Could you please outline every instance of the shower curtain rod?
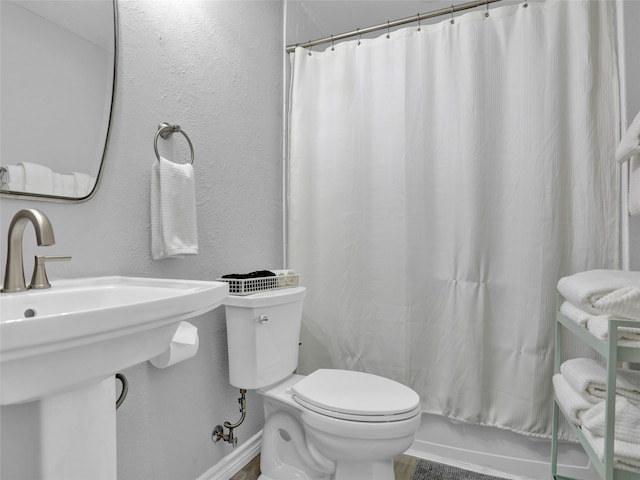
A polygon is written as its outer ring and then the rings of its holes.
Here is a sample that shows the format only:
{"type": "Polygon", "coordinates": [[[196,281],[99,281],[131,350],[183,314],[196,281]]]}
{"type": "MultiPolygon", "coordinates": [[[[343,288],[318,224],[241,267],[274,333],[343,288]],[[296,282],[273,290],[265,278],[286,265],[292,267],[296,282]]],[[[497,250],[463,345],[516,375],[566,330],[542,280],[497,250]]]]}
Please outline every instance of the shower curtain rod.
{"type": "Polygon", "coordinates": [[[286,52],[290,53],[294,52],[296,47],[301,46],[306,47],[310,47],[326,43],[330,43],[352,37],[398,26],[436,17],[450,14],[452,15],[457,12],[491,4],[503,0],[477,0],[474,1],[445,8],[396,20],[373,26],[323,38],[286,47],[286,52]]]}

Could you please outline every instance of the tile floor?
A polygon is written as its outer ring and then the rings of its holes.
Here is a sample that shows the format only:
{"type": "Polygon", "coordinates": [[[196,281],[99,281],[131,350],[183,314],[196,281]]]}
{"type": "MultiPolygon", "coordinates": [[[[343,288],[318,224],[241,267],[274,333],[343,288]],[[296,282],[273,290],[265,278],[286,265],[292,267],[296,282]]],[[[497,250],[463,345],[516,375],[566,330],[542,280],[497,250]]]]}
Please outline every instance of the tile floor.
{"type": "MultiPolygon", "coordinates": [[[[406,455],[399,455],[394,461],[394,467],[396,480],[411,480],[414,471],[417,458],[406,455]]],[[[242,470],[232,477],[230,480],[257,480],[260,473],[259,465],[260,457],[258,455],[242,470]]]]}

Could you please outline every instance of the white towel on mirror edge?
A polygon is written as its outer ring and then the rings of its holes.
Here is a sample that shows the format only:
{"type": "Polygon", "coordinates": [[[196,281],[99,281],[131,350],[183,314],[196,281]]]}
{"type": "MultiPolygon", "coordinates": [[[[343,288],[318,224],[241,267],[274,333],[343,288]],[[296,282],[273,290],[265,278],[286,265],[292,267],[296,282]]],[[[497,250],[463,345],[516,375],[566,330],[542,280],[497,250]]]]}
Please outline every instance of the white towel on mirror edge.
{"type": "Polygon", "coordinates": [[[5,170],[2,180],[2,184],[7,188],[11,190],[19,191],[23,191],[25,187],[25,174],[24,167],[21,163],[17,165],[8,165],[4,166],[5,170]]]}
{"type": "Polygon", "coordinates": [[[76,182],[75,177],[71,174],[66,174],[54,173],[53,176],[54,187],[53,188],[53,194],[60,196],[77,197],[76,188],[76,182]]]}
{"type": "MultiPolygon", "coordinates": [[[[600,363],[593,359],[587,358],[575,358],[563,362],[560,368],[560,372],[571,387],[585,398],[593,403],[596,403],[606,398],[606,387],[607,371],[600,363]]],[[[616,393],[629,399],[634,402],[640,402],[640,371],[618,368],[616,375],[616,393]]]]}
{"type": "Polygon", "coordinates": [[[590,402],[572,388],[563,376],[564,375],[558,373],[553,376],[552,380],[556,398],[568,420],[577,425],[582,425],[582,418],[585,413],[594,407],[594,404],[590,402]]]}
{"type": "MultiPolygon", "coordinates": [[[[635,472],[640,472],[640,445],[632,442],[626,442],[622,440],[615,440],[614,445],[614,467],[629,470],[635,472]]],[[[589,430],[583,427],[582,431],[590,444],[602,462],[604,458],[604,437],[596,435],[589,430]]]]}
{"type": "Polygon", "coordinates": [[[195,197],[195,184],[192,164],[176,164],[161,157],[159,161],[155,161],[152,166],[151,183],[151,246],[153,259],[176,257],[198,253],[197,227],[195,197]]]}
{"type": "Polygon", "coordinates": [[[617,270],[589,270],[591,271],[580,272],[560,279],[557,286],[559,293],[569,302],[582,310],[595,315],[604,314],[633,319],[640,319],[640,272],[617,270]]]}
{"type": "Polygon", "coordinates": [[[76,192],[76,196],[80,197],[84,197],[88,195],[92,190],[95,183],[95,179],[85,173],[76,172],[72,172],[72,176],[73,176],[75,180],[76,192]]]}
{"type": "MultiPolygon", "coordinates": [[[[640,406],[628,400],[627,398],[617,395],[615,401],[615,428],[614,435],[616,439],[638,444],[638,448],[640,448],[640,406]]],[[[591,431],[594,435],[601,436],[605,436],[605,428],[606,406],[604,400],[583,413],[582,411],[582,425],[591,431]]]]}

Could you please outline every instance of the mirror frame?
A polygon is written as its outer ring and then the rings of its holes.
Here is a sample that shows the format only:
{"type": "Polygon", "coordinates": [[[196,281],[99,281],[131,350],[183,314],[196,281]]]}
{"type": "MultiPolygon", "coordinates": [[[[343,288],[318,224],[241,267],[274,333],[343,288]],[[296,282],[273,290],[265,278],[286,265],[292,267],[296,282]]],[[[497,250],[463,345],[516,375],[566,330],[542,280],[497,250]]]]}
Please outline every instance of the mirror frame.
{"type": "Polygon", "coordinates": [[[76,198],[16,191],[0,190],[0,198],[11,198],[15,199],[39,201],[59,203],[82,203],[92,198],[96,193],[100,185],[105,164],[113,119],[113,110],[115,99],[117,82],[119,47],[118,34],[119,30],[118,17],[118,7],[117,0],[111,0],[113,5],[114,53],[113,78],[111,93],[111,104],[104,143],[104,147],[102,150],[102,155],[94,187],[87,196],[76,198]]]}

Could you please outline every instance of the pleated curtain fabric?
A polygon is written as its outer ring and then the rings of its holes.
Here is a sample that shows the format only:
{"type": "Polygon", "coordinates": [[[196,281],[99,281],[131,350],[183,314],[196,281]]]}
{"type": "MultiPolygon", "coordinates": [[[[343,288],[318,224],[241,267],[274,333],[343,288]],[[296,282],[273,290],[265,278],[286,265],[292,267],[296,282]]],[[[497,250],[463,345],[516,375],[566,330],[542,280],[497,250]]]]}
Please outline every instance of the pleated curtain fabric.
{"type": "Polygon", "coordinates": [[[373,39],[341,43],[322,52],[297,48],[293,60],[290,114],[288,265],[297,270],[307,290],[303,318],[302,372],[323,366],[367,371],[397,380],[420,392],[423,411],[540,436],[550,435],[556,284],[560,277],[582,270],[618,267],[619,170],[613,155],[619,138],[619,105],[612,2],[550,1],[491,8],[489,18],[476,11],[434,25],[407,28],[373,39]]]}

